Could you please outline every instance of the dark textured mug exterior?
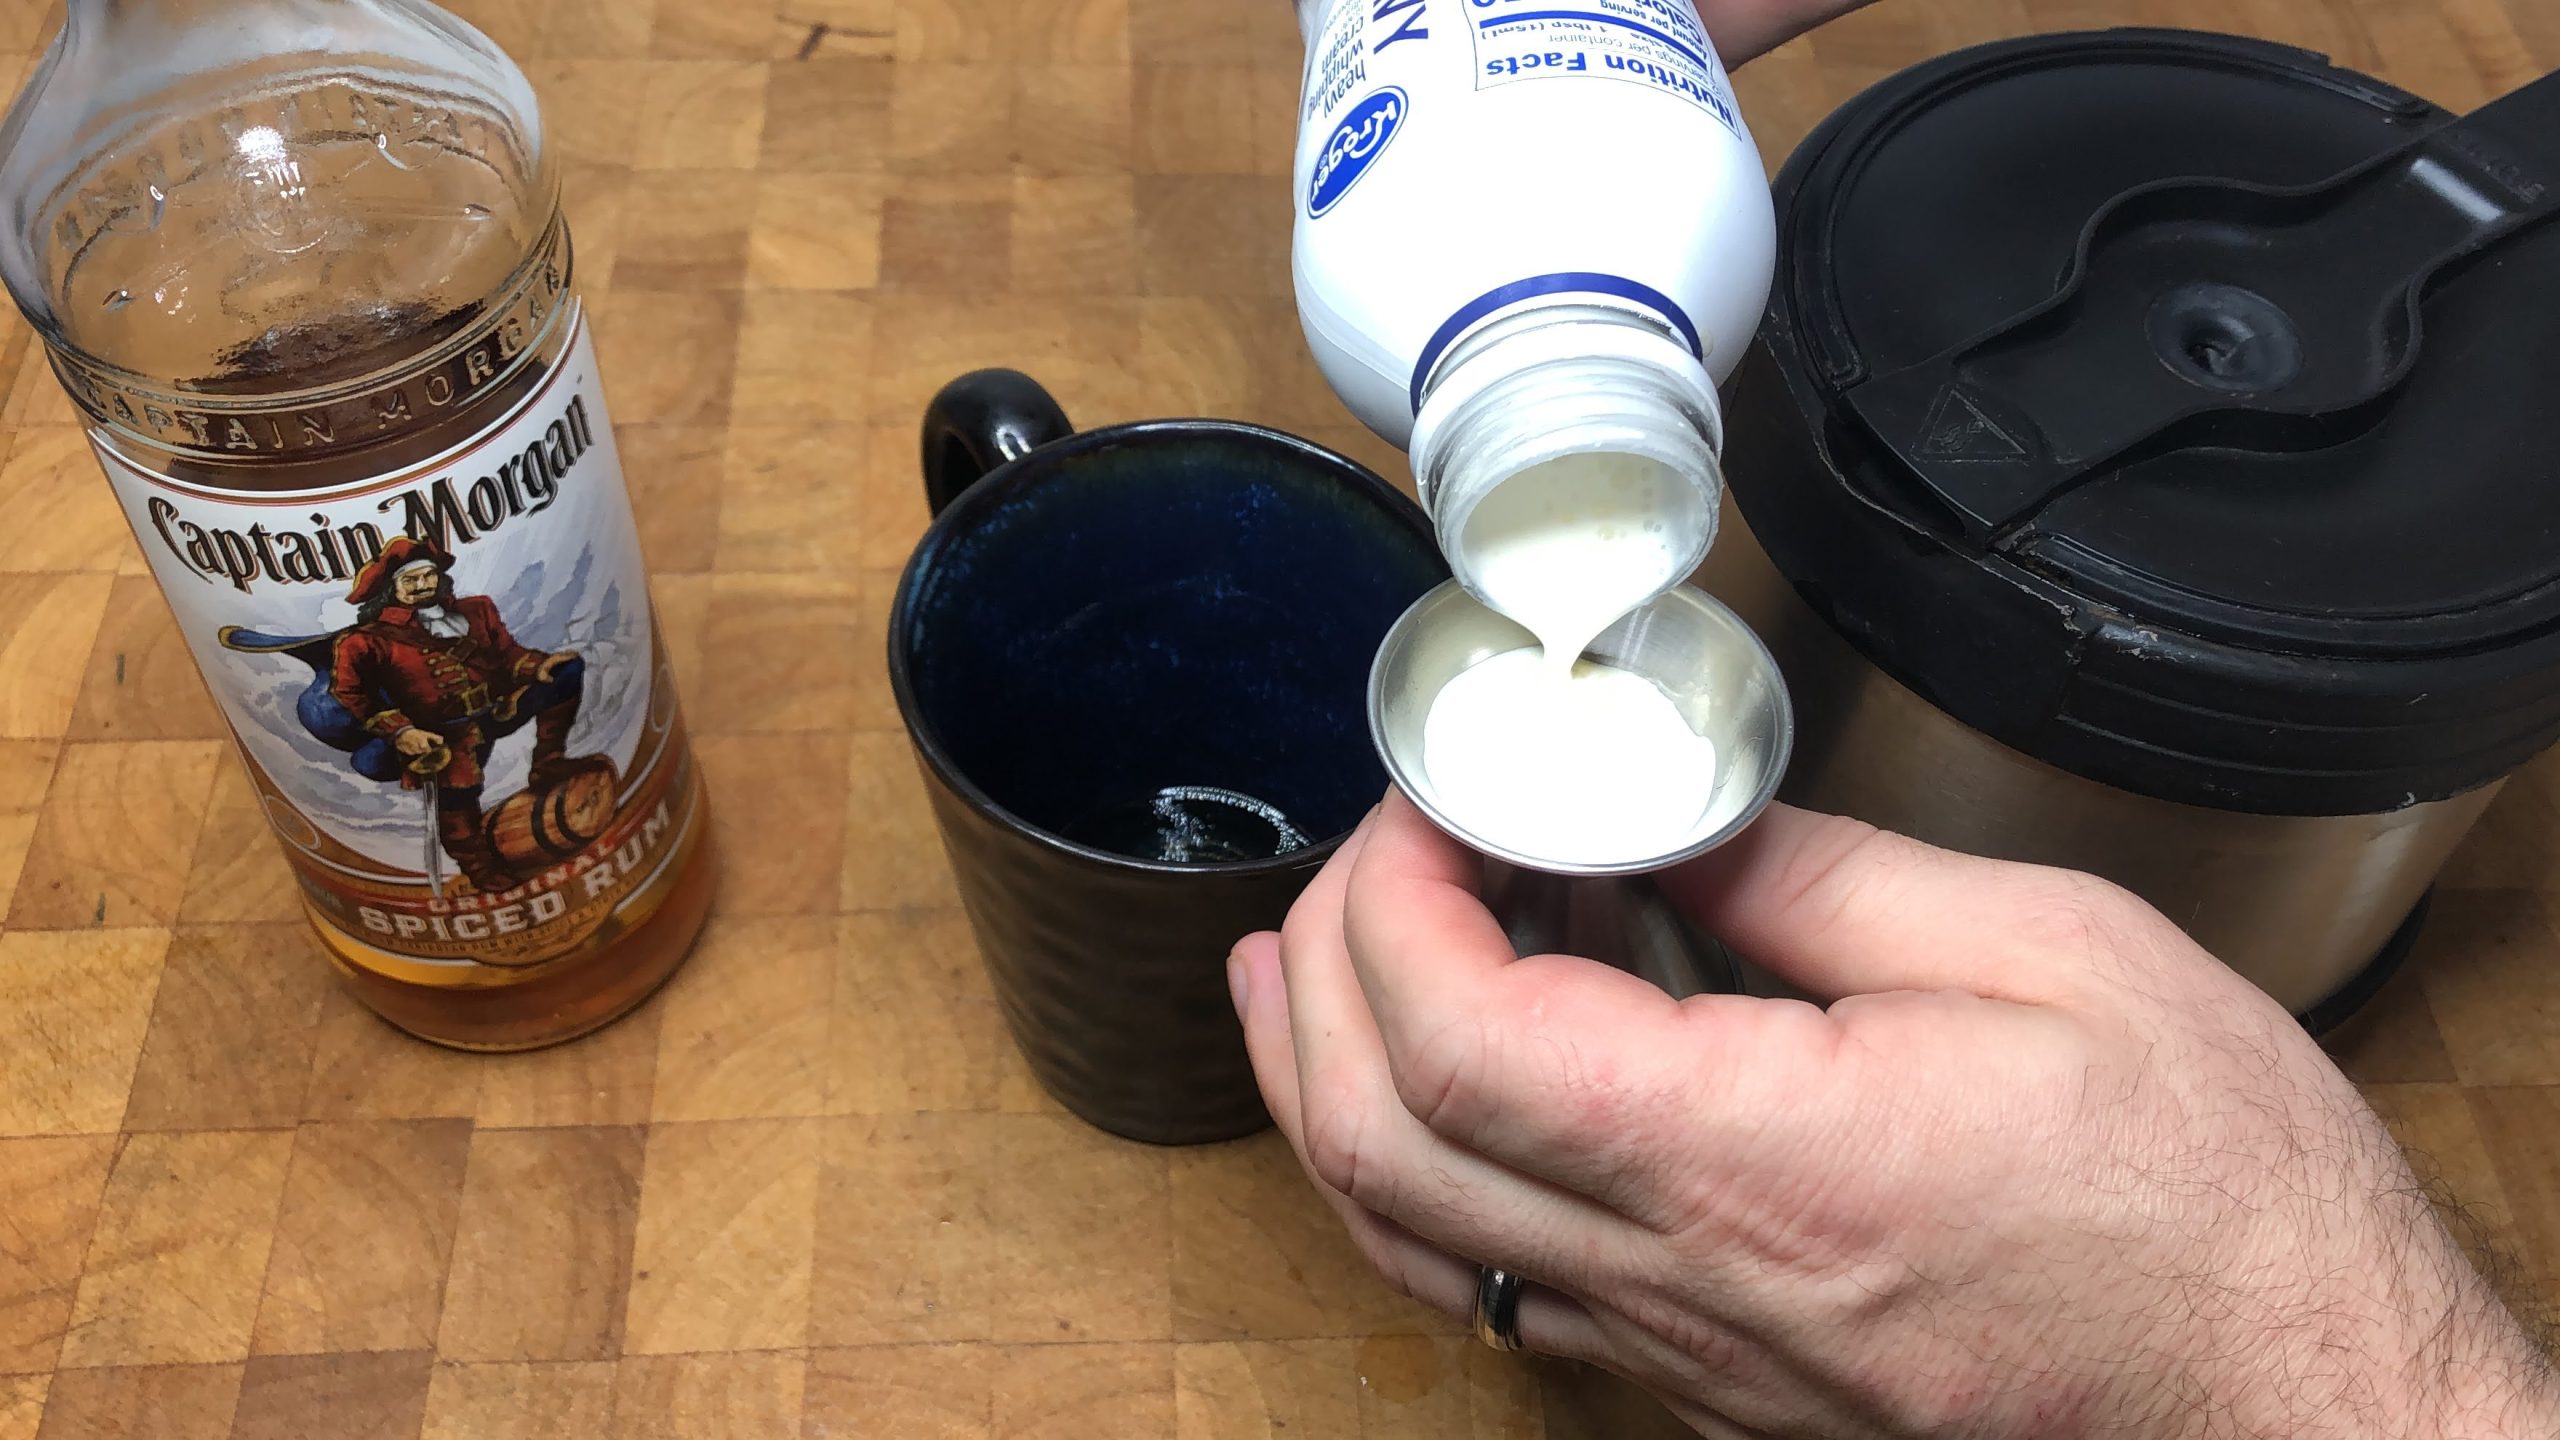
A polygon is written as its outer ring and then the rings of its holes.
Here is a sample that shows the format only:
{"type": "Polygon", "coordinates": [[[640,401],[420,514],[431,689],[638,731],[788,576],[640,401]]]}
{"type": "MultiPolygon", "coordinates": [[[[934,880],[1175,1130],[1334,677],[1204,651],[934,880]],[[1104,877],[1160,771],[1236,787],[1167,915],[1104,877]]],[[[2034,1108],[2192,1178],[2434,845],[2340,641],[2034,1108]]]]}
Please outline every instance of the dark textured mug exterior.
{"type": "Polygon", "coordinates": [[[1253,873],[1182,877],[1098,863],[1052,846],[961,794],[926,764],[927,792],[981,953],[1012,1036],[1043,1087],[1080,1118],[1117,1135],[1158,1144],[1208,1143],[1248,1135],[1269,1125],[1226,987],[1223,960],[1236,940],[1255,930],[1277,928],[1289,907],[1340,841],[1333,838],[1253,873]]]}
{"type": "MultiPolygon", "coordinates": [[[[901,579],[888,637],[891,679],[957,886],[1008,1027],[1039,1082],[1073,1113],[1112,1134],[1167,1145],[1238,1138],[1269,1125],[1227,991],[1223,961],[1240,936],[1279,926],[1289,907],[1386,782],[1367,740],[1360,686],[1316,687],[1320,710],[1290,724],[1313,735],[1287,763],[1333,771],[1314,810],[1331,821],[1303,848],[1263,860],[1184,865],[1112,854],[1059,833],[1072,827],[1026,818],[1056,807],[1088,761],[1147,733],[1135,714],[1062,722],[1054,736],[982,712],[1057,703],[1040,683],[1111,693],[1108,655],[1042,634],[1011,643],[979,592],[1040,595],[1021,575],[1024,543],[1096,546],[1075,486],[1106,510],[1117,487],[1169,484],[1153,466],[1190,464],[1206,485],[1258,484],[1287,515],[1322,509],[1344,552],[1293,556],[1317,590],[1282,591],[1260,642],[1271,647],[1298,615],[1323,611],[1338,590],[1360,591],[1357,624],[1376,609],[1375,635],[1329,637],[1361,654],[1278,655],[1277,671],[1360,671],[1401,605],[1446,574],[1420,508],[1355,463],[1293,436],[1221,421],[1156,421],[1073,434],[1054,402],[1027,377],[999,370],[955,379],[927,412],[923,436],[925,487],[937,517],[901,579]],[[1064,648],[1068,672],[1006,686],[1008,665],[1032,667],[1064,648]],[[989,678],[962,686],[959,670],[989,678]]],[[[1278,524],[1272,533],[1225,534],[1215,515],[1165,516],[1164,533],[1231,553],[1199,564],[1270,571],[1295,532],[1248,507],[1240,525],[1278,524]]],[[[1262,695],[1249,675],[1212,690],[1196,723],[1215,731],[1311,702],[1282,676],[1262,695]]],[[[1176,625],[1170,646],[1191,645],[1232,670],[1216,627],[1185,634],[1176,625]]],[[[1170,541],[1131,550],[1120,569],[1162,568],[1170,541]]],[[[1189,601],[1171,591],[1159,612],[1173,617],[1189,601]]]]}

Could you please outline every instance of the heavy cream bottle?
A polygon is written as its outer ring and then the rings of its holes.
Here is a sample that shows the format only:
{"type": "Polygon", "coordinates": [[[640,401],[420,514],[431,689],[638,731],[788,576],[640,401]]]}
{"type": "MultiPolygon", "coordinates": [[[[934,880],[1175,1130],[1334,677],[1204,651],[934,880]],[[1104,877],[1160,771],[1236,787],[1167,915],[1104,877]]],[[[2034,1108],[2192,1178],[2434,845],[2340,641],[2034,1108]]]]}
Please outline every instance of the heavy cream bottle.
{"type": "Polygon", "coordinates": [[[328,955],[357,997],[414,1034],[459,1047],[510,1050],[564,1039],[626,1012],[675,968],[704,918],[713,873],[703,794],[669,676],[536,101],[521,71],[474,29],[418,0],[68,0],[65,27],[0,128],[0,270],[87,424],[94,451],[233,736],[328,955]]]}
{"type": "Polygon", "coordinates": [[[1410,451],[1419,490],[1457,577],[1492,606],[1525,622],[1516,571],[1562,585],[1549,560],[1523,551],[1526,537],[1574,528],[1611,545],[1609,619],[1686,577],[1709,548],[1721,493],[1718,385],[1738,363],[1765,306],[1773,261],[1774,223],[1768,184],[1722,65],[1689,0],[1298,0],[1307,49],[1295,169],[1294,279],[1304,333],[1332,387],[1370,429],[1410,451]]]}

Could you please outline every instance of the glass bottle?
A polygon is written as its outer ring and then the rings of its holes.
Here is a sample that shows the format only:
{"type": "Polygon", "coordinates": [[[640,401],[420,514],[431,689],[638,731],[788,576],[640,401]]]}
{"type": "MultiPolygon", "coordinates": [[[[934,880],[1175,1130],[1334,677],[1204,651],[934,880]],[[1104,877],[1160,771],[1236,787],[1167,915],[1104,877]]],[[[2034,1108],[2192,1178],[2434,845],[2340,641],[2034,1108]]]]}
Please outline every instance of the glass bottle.
{"type": "Polygon", "coordinates": [[[0,276],[48,350],[276,829],[323,947],[352,993],[403,1030],[460,1049],[526,1049],[596,1029],[634,1006],[680,965],[707,910],[714,869],[704,793],[665,660],[536,102],[524,76],[485,36],[418,0],[69,0],[65,26],[0,128],[0,276]]]}

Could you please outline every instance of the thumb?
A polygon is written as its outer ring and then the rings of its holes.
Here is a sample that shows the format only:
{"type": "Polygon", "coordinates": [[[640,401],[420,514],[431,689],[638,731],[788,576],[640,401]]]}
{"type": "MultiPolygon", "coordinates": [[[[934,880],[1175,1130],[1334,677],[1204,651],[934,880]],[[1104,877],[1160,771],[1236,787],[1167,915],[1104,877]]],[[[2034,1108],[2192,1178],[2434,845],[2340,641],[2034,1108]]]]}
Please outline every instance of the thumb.
{"type": "Polygon", "coordinates": [[[2024,1004],[2049,1005],[2088,995],[2097,979],[2094,969],[2169,923],[2133,897],[2091,876],[2051,868],[1985,859],[1939,848],[1847,818],[1826,816],[1774,804],[1735,841],[1661,877],[1665,893],[1704,929],[1783,981],[1824,999],[1901,990],[1955,990],[2024,1004]]]}

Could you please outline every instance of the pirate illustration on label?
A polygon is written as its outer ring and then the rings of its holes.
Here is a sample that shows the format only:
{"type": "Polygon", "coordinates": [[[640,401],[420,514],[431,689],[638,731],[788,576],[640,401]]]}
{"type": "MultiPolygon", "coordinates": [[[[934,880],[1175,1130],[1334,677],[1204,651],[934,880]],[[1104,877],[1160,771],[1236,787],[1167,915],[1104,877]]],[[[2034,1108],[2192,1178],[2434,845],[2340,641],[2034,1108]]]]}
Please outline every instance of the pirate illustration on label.
{"type": "Polygon", "coordinates": [[[455,592],[453,555],[435,542],[403,534],[392,538],[357,573],[345,599],[357,608],[353,625],[324,635],[279,636],[227,625],[217,633],[222,646],[235,651],[291,655],[312,667],[312,681],[296,699],[295,715],[312,736],[346,756],[349,767],[367,779],[422,793],[432,821],[423,863],[432,893],[446,892],[445,859],[474,891],[494,896],[587,845],[611,818],[619,776],[609,756],[567,753],[585,691],[586,662],[577,652],[530,649],[512,634],[493,599],[455,592]],[[491,756],[501,741],[531,727],[530,772],[525,788],[489,809],[483,794],[491,756]]]}

